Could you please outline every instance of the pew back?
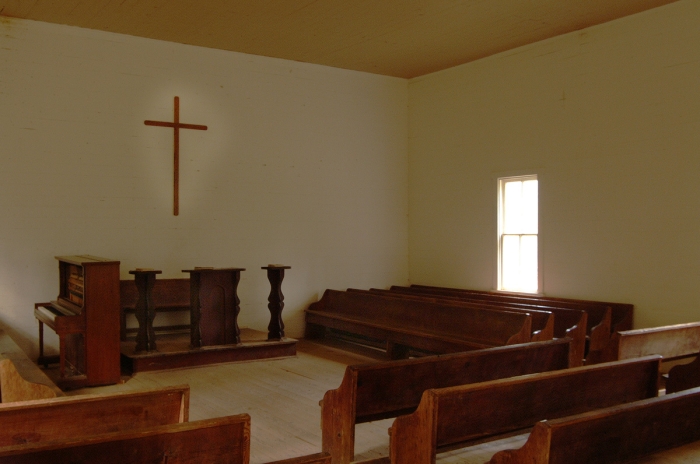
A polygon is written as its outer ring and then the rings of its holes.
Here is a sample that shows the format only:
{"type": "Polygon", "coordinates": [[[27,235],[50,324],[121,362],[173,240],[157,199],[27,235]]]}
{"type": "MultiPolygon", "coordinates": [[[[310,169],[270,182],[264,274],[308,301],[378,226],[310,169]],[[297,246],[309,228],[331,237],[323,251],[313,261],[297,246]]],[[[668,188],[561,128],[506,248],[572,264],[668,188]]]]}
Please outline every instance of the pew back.
{"type": "Polygon", "coordinates": [[[521,449],[501,451],[492,457],[490,464],[544,464],[611,463],[624,462],[660,451],[680,446],[700,439],[700,387],[679,393],[639,401],[554,420],[549,420],[536,424],[528,440],[521,449]]]}
{"type": "Polygon", "coordinates": [[[617,332],[612,338],[609,346],[605,352],[605,360],[609,361],[621,359],[626,359],[653,354],[659,354],[666,360],[678,359],[697,355],[700,350],[700,322],[689,323],[617,332]]]}
{"type": "Polygon", "coordinates": [[[82,395],[0,404],[0,421],[3,425],[0,435],[0,446],[6,446],[67,439],[110,432],[123,431],[154,426],[184,422],[188,421],[189,397],[189,386],[184,385],[153,390],[110,394],[82,395]]]}
{"type": "Polygon", "coordinates": [[[375,289],[365,290],[350,288],[346,291],[352,292],[383,296],[383,297],[409,299],[420,301],[429,302],[448,306],[466,308],[513,311],[520,312],[526,312],[530,314],[532,318],[532,324],[531,341],[544,341],[554,339],[554,330],[555,318],[551,311],[534,308],[507,307],[506,305],[490,305],[477,302],[467,301],[452,297],[445,297],[437,295],[424,295],[404,293],[400,293],[388,291],[378,291],[375,289]]]}
{"type": "Polygon", "coordinates": [[[449,288],[420,286],[414,285],[410,287],[391,286],[391,291],[404,293],[435,294],[457,297],[471,301],[479,301],[493,304],[504,303],[521,305],[527,308],[534,306],[545,310],[551,307],[584,311],[587,313],[586,332],[589,337],[590,349],[596,351],[604,348],[607,344],[613,330],[612,315],[612,308],[605,303],[575,301],[559,299],[548,299],[538,297],[475,291],[471,290],[462,290],[449,288]]]}
{"type": "MultiPolygon", "coordinates": [[[[572,338],[571,352],[572,358],[571,367],[581,366],[585,356],[588,318],[588,314],[584,310],[528,303],[517,303],[505,301],[495,301],[487,299],[473,299],[457,292],[430,293],[430,291],[413,290],[412,287],[391,287],[397,290],[370,289],[371,292],[388,295],[394,294],[409,297],[433,297],[499,308],[523,311],[528,311],[534,309],[552,313],[554,317],[553,336],[559,338],[572,338]]],[[[596,327],[595,330],[605,334],[602,344],[605,345],[609,339],[607,332],[610,326],[604,324],[604,327],[596,327]]],[[[610,311],[606,316],[609,323],[610,311]]]]}
{"type": "Polygon", "coordinates": [[[454,296],[472,301],[480,301],[495,304],[500,304],[504,303],[521,305],[527,308],[535,305],[536,308],[553,310],[553,308],[585,311],[587,315],[586,320],[586,326],[587,346],[585,350],[586,357],[596,362],[600,362],[600,352],[608,345],[612,332],[619,327],[631,328],[632,305],[621,314],[618,314],[617,326],[613,324],[613,310],[611,306],[605,303],[542,297],[454,289],[438,287],[415,286],[405,287],[392,286],[391,291],[406,293],[437,294],[448,296],[454,296]]]}
{"type": "Polygon", "coordinates": [[[467,309],[456,311],[452,308],[434,303],[406,300],[349,292],[326,290],[321,300],[310,305],[306,312],[307,327],[320,326],[329,327],[435,352],[460,351],[529,342],[530,338],[531,318],[529,314],[481,309],[467,309]]]}
{"type": "Polygon", "coordinates": [[[424,393],[419,406],[414,413],[396,419],[390,430],[390,445],[391,463],[414,464],[433,463],[438,449],[455,446],[469,441],[530,427],[540,420],[556,418],[619,404],[658,396],[658,372],[661,358],[656,356],[649,357],[491,381],[470,385],[428,390],[424,393]]]}
{"type": "Polygon", "coordinates": [[[83,438],[0,448],[0,461],[16,464],[35,464],[51,462],[74,463],[87,463],[98,462],[104,464],[153,463],[184,464],[248,464],[250,455],[250,418],[246,413],[241,415],[159,426],[134,431],[110,433],[83,438]]]}
{"type": "MultiPolygon", "coordinates": [[[[633,319],[634,305],[625,303],[607,302],[554,297],[537,295],[507,293],[490,291],[468,290],[445,288],[449,290],[459,291],[476,295],[482,295],[503,297],[507,297],[529,301],[549,302],[558,304],[594,306],[610,307],[612,314],[611,327],[612,331],[631,330],[633,326],[633,319]]],[[[411,285],[411,288],[443,289],[443,287],[437,287],[418,285],[411,285]]]]}

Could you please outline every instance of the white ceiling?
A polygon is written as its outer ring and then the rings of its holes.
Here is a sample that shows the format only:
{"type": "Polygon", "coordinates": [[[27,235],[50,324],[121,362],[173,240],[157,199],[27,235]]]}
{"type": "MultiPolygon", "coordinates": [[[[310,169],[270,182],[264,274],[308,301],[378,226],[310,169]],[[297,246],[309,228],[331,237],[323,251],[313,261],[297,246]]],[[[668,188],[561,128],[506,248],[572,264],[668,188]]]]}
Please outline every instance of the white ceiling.
{"type": "Polygon", "coordinates": [[[406,78],[415,77],[471,61],[503,51],[670,3],[677,0],[27,0],[0,0],[0,15],[61,24],[220,49],[293,60],[406,78]]]}

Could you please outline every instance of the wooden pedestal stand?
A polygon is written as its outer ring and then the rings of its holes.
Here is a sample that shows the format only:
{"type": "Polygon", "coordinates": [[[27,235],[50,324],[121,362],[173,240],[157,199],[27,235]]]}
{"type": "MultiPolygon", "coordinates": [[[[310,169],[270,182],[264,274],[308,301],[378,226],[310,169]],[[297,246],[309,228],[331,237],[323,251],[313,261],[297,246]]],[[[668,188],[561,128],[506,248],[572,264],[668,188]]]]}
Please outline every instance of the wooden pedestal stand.
{"type": "Polygon", "coordinates": [[[156,279],[156,275],[163,272],[159,270],[151,270],[137,269],[128,272],[134,276],[135,282],[138,292],[138,299],[136,305],[136,316],[139,326],[136,341],[136,352],[149,352],[157,350],[156,343],[156,338],[153,326],[153,321],[156,315],[156,309],[153,301],[152,292],[156,279]]]}
{"type": "Polygon", "coordinates": [[[270,322],[268,326],[268,340],[281,340],[285,337],[284,330],[284,324],[282,320],[282,311],[284,307],[284,296],[281,290],[281,286],[285,269],[291,269],[291,266],[273,265],[269,265],[261,268],[267,270],[267,276],[271,286],[271,290],[268,299],[268,306],[271,316],[270,322]]]}

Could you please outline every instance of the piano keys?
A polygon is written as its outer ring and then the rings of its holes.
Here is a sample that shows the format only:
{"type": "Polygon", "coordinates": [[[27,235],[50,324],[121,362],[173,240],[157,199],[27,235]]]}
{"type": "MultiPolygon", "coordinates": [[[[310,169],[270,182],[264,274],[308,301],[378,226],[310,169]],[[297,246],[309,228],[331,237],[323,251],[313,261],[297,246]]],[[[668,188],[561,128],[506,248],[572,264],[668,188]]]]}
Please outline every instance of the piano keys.
{"type": "Polygon", "coordinates": [[[59,263],[59,294],[56,300],[45,303],[35,303],[34,314],[39,323],[39,364],[46,364],[58,361],[60,365],[60,374],[59,387],[70,388],[115,384],[120,381],[120,317],[119,262],[87,255],[55,257],[59,263]],[[44,355],[44,324],[52,329],[59,337],[59,358],[44,355]]]}

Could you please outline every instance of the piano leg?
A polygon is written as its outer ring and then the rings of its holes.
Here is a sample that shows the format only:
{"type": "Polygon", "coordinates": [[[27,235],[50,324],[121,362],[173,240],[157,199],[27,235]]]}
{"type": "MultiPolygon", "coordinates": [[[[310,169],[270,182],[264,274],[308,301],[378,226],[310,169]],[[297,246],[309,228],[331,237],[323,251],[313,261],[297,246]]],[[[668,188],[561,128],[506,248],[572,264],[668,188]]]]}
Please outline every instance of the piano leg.
{"type": "Polygon", "coordinates": [[[66,351],[64,336],[59,336],[60,354],[60,377],[61,379],[65,378],[65,349],[66,351]]]}
{"type": "Polygon", "coordinates": [[[48,362],[44,355],[44,326],[43,322],[39,321],[39,361],[38,359],[39,364],[43,364],[45,369],[49,368],[48,367],[48,362]]]}
{"type": "Polygon", "coordinates": [[[49,364],[54,364],[59,362],[59,356],[51,355],[53,356],[46,356],[44,353],[44,323],[38,320],[39,324],[39,356],[37,360],[37,365],[42,365],[46,368],[48,368],[49,364]]]}

